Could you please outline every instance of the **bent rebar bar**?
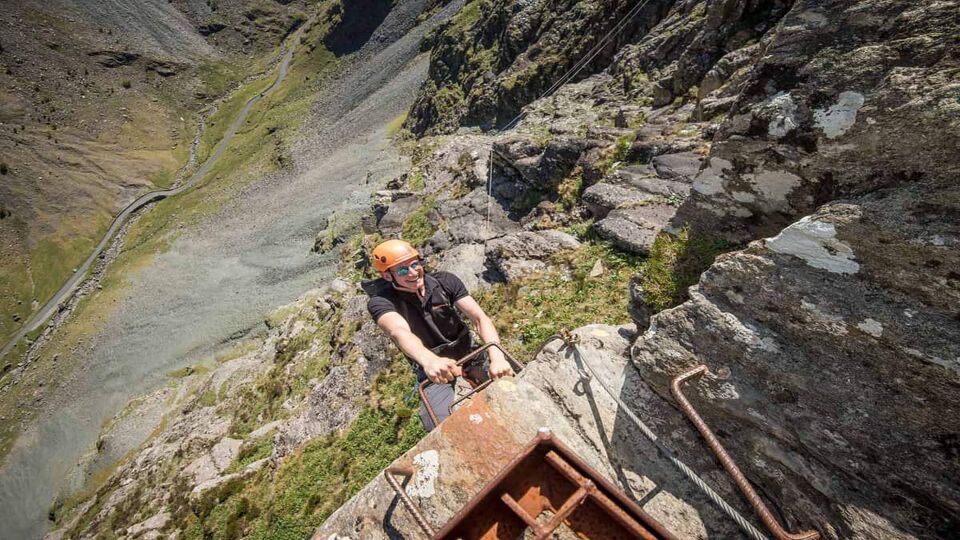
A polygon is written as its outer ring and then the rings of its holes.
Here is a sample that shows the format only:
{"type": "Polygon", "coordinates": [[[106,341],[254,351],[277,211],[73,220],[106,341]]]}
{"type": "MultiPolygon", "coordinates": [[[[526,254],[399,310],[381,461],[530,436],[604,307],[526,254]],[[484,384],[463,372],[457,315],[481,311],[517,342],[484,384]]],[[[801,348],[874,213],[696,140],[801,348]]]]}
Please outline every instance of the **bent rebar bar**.
{"type": "Polygon", "coordinates": [[[432,538],[435,534],[434,530],[403,488],[393,475],[401,476],[406,478],[412,476],[413,471],[408,468],[396,467],[388,467],[384,472],[385,479],[397,494],[403,504],[412,515],[418,524],[426,534],[428,538],[432,538]]]}
{"type": "Polygon", "coordinates": [[[702,435],[710,448],[771,534],[779,540],[818,540],[820,536],[819,532],[814,530],[791,533],[783,529],[729,454],[709,427],[682,393],[681,387],[684,382],[692,378],[708,373],[708,366],[700,365],[678,375],[672,380],[671,391],[680,407],[702,435]]]}

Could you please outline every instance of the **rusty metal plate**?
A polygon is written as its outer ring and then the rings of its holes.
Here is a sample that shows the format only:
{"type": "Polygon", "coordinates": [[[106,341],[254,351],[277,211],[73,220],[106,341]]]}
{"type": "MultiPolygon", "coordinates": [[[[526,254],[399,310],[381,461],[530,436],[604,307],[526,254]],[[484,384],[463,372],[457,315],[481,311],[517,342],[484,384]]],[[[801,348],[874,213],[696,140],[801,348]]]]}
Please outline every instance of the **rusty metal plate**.
{"type": "Polygon", "coordinates": [[[544,429],[435,536],[434,540],[503,540],[560,538],[597,539],[675,539],[673,535],[552,435],[549,430],[544,429]]]}

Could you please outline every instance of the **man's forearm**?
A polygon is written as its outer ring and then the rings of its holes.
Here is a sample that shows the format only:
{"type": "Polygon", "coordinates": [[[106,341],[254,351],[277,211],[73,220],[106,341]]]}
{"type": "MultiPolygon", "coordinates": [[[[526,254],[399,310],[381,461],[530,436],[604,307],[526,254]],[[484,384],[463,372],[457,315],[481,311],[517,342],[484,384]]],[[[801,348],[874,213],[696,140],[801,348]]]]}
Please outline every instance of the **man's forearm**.
{"type": "Polygon", "coordinates": [[[426,367],[426,363],[437,359],[437,355],[424,346],[422,342],[417,336],[410,332],[399,332],[391,337],[396,344],[407,356],[415,361],[423,367],[426,367]]]}
{"type": "Polygon", "coordinates": [[[478,326],[478,332],[479,336],[483,341],[485,343],[490,343],[494,342],[499,343],[499,336],[497,331],[491,320],[488,318],[483,319],[478,326]]]}

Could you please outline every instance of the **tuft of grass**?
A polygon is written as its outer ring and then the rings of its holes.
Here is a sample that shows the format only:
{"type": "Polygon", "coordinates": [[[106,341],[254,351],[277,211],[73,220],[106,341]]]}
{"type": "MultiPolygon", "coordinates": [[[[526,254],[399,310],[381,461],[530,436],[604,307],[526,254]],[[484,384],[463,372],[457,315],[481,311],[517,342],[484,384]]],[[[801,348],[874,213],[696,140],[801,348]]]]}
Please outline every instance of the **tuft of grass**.
{"type": "Polygon", "coordinates": [[[123,80],[121,84],[122,87],[126,89],[130,89],[132,86],[132,84],[130,80],[123,80]]]}
{"type": "Polygon", "coordinates": [[[581,170],[577,169],[570,175],[559,183],[557,190],[559,197],[558,201],[564,210],[569,211],[573,209],[579,202],[584,188],[584,183],[581,170]]]}
{"type": "Polygon", "coordinates": [[[249,465],[264,458],[268,457],[272,454],[274,446],[273,429],[271,432],[257,439],[250,441],[245,441],[241,447],[236,459],[230,466],[226,472],[228,473],[237,472],[243,469],[249,465]]]}
{"type": "Polygon", "coordinates": [[[605,151],[603,156],[597,165],[598,169],[602,171],[604,175],[611,173],[620,165],[627,162],[631,147],[636,137],[636,133],[631,133],[618,138],[613,146],[605,151]]]}
{"type": "Polygon", "coordinates": [[[432,196],[427,198],[420,207],[409,215],[403,224],[401,234],[403,238],[415,246],[420,246],[425,245],[436,232],[436,228],[430,220],[428,215],[436,208],[436,200],[432,196]]]}
{"type": "Polygon", "coordinates": [[[407,184],[408,189],[415,192],[419,192],[425,190],[425,178],[422,172],[418,169],[414,169],[408,177],[407,184]]]}
{"type": "Polygon", "coordinates": [[[649,258],[642,264],[642,278],[641,283],[647,303],[657,312],[678,305],[687,299],[687,289],[698,281],[700,276],[714,261],[717,256],[734,248],[732,244],[684,228],[675,236],[662,232],[656,239],[650,251],[649,258]]]}
{"type": "Polygon", "coordinates": [[[7,175],[9,170],[8,165],[6,162],[0,162],[0,175],[7,175]]]}
{"type": "Polygon", "coordinates": [[[409,115],[405,112],[395,118],[387,124],[386,129],[386,133],[388,137],[392,137],[398,133],[409,115]]]}
{"type": "Polygon", "coordinates": [[[519,358],[529,359],[546,338],[562,330],[569,330],[592,323],[621,324],[631,322],[626,308],[630,297],[626,288],[630,277],[641,268],[641,258],[617,250],[607,242],[589,241],[576,250],[558,253],[550,261],[559,268],[503,284],[498,284],[479,293],[477,299],[484,309],[493,319],[505,347],[519,358]],[[603,263],[604,273],[592,279],[589,275],[598,259],[603,263]]]}

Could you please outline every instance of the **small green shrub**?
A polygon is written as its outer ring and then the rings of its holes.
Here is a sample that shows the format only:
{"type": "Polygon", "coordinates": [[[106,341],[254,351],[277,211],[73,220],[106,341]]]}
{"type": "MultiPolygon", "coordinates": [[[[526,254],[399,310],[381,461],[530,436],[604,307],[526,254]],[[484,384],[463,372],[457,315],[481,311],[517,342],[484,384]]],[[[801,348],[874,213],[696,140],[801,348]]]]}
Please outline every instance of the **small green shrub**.
{"type": "Polygon", "coordinates": [[[436,232],[436,228],[430,220],[428,215],[435,209],[436,203],[434,197],[428,197],[421,206],[406,219],[403,224],[401,234],[403,238],[415,246],[420,246],[425,245],[436,232]]]}
{"type": "Polygon", "coordinates": [[[425,190],[425,178],[423,174],[419,169],[414,169],[408,177],[407,185],[410,190],[415,192],[419,192],[425,190]]]}
{"type": "Polygon", "coordinates": [[[132,84],[130,80],[123,80],[121,84],[123,88],[128,89],[132,88],[132,84]]]}
{"type": "Polygon", "coordinates": [[[5,162],[0,162],[0,175],[4,175],[8,174],[9,169],[7,163],[5,162]]]}
{"type": "Polygon", "coordinates": [[[647,260],[643,263],[641,283],[646,296],[647,303],[657,312],[677,305],[687,299],[687,289],[698,281],[700,276],[713,262],[718,255],[734,248],[732,244],[684,228],[675,236],[662,232],[654,242],[647,260]]]}

